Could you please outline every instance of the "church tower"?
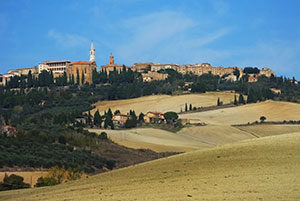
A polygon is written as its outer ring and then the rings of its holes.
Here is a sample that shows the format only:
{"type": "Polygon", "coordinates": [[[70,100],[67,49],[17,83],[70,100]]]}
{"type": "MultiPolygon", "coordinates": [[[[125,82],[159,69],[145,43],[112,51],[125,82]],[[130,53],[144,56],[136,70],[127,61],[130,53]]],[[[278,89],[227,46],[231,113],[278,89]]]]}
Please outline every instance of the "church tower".
{"type": "Polygon", "coordinates": [[[95,49],[92,41],[90,49],[90,57],[89,61],[93,62],[94,60],[95,62],[95,49]]]}

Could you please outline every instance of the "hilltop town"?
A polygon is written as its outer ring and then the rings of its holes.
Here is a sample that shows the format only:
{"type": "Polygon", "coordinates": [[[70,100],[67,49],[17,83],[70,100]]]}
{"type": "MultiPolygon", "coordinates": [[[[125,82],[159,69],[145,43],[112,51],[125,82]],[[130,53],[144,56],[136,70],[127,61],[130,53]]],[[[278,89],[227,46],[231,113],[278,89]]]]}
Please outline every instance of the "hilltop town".
{"type": "Polygon", "coordinates": [[[93,43],[91,43],[89,61],[70,61],[66,60],[54,61],[45,61],[33,67],[27,68],[20,68],[8,71],[8,72],[2,75],[0,73],[0,85],[4,86],[15,76],[28,76],[29,72],[36,78],[43,71],[52,72],[54,79],[55,79],[66,74],[68,80],[74,80],[79,79],[80,81],[84,77],[84,83],[92,83],[92,74],[94,70],[104,71],[108,74],[112,71],[116,70],[117,72],[121,72],[123,70],[130,70],[141,73],[144,82],[149,82],[157,80],[164,80],[168,77],[168,73],[164,73],[161,71],[168,69],[172,69],[182,74],[187,74],[191,73],[199,76],[205,74],[211,73],[212,75],[216,75],[229,81],[236,81],[241,79],[243,75],[248,75],[248,82],[256,82],[259,76],[264,76],[269,77],[276,74],[271,69],[266,67],[259,70],[256,68],[251,68],[250,72],[240,67],[215,67],[208,63],[179,65],[177,64],[155,64],[150,62],[146,63],[135,63],[131,66],[127,66],[114,63],[114,56],[109,56],[109,64],[103,65],[98,69],[95,59],[95,49],[93,43]]]}

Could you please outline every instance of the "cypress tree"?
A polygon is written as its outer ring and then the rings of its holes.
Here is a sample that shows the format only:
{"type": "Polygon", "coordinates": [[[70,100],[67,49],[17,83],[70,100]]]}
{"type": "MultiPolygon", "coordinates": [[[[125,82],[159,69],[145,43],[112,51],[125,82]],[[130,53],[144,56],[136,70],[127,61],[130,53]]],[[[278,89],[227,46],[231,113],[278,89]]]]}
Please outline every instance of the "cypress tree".
{"type": "Polygon", "coordinates": [[[94,125],[100,127],[101,128],[102,119],[101,118],[99,111],[97,110],[94,115],[94,125]]]}
{"type": "Polygon", "coordinates": [[[87,120],[87,125],[92,126],[93,126],[92,121],[92,116],[89,110],[87,120]]]}
{"type": "Polygon", "coordinates": [[[189,110],[192,111],[192,104],[189,105],[189,110]]]}
{"type": "Polygon", "coordinates": [[[74,85],[75,83],[74,84],[75,80],[74,75],[72,74],[70,83],[72,84],[70,85],[74,85]]]}
{"type": "Polygon", "coordinates": [[[53,73],[54,72],[50,71],[49,78],[49,85],[47,86],[49,86],[53,84],[54,84],[54,78],[53,73]]]}
{"type": "Polygon", "coordinates": [[[27,82],[27,86],[29,87],[33,87],[33,78],[31,70],[30,70],[28,74],[27,82]]]}
{"type": "Polygon", "coordinates": [[[80,85],[80,79],[79,74],[79,70],[77,68],[76,73],[76,84],[80,85]]]}
{"type": "Polygon", "coordinates": [[[67,84],[67,75],[65,71],[63,74],[63,86],[66,86],[67,84]]]}
{"type": "Polygon", "coordinates": [[[239,104],[245,104],[245,102],[244,98],[242,94],[240,94],[239,97],[239,104]]]}
{"type": "Polygon", "coordinates": [[[237,98],[235,94],[234,99],[234,105],[238,105],[237,98]]]}
{"type": "Polygon", "coordinates": [[[138,119],[140,123],[144,122],[144,114],[141,112],[138,119]]]}
{"type": "Polygon", "coordinates": [[[114,130],[114,125],[112,119],[112,115],[113,117],[112,112],[110,108],[109,109],[105,116],[106,116],[105,119],[104,124],[104,128],[108,128],[108,126],[110,126],[112,130],[113,128],[114,130]]]}
{"type": "Polygon", "coordinates": [[[188,107],[186,102],[185,107],[185,112],[187,112],[188,111],[188,107]]]}
{"type": "Polygon", "coordinates": [[[81,82],[82,86],[85,82],[85,76],[83,71],[82,73],[81,82]]]}

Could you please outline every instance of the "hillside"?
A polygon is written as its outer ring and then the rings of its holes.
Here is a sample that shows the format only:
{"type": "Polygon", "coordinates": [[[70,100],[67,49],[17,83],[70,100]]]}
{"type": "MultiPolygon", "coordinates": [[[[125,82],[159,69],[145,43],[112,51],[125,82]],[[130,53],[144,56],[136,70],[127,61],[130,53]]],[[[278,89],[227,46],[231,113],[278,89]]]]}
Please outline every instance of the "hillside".
{"type": "MultiPolygon", "coordinates": [[[[291,133],[296,132],[300,132],[300,127],[297,125],[272,125],[266,124],[260,125],[238,126],[231,126],[238,124],[245,124],[259,120],[260,116],[266,116],[268,121],[300,120],[300,104],[285,102],[266,101],[261,103],[248,104],[243,106],[200,112],[181,114],[180,118],[190,119],[207,123],[207,126],[196,126],[186,127],[176,133],[151,128],[143,129],[117,130],[108,130],[106,131],[111,139],[115,142],[124,146],[134,148],[142,148],[151,149],[158,152],[167,151],[172,151],[183,152],[199,149],[236,142],[243,140],[252,138],[291,133]]],[[[99,133],[101,130],[95,131],[99,133]]]]}
{"type": "MultiPolygon", "coordinates": [[[[149,149],[153,150],[157,152],[183,152],[206,148],[224,144],[229,143],[240,141],[246,139],[254,138],[254,136],[248,133],[233,127],[229,126],[219,126],[209,125],[207,126],[187,127],[176,133],[171,132],[159,129],[147,128],[141,128],[125,130],[105,130],[109,136],[111,140],[118,144],[128,147],[133,148],[140,148],[149,149]]],[[[100,133],[104,130],[92,129],[88,130],[92,132],[100,133]]]]}
{"type": "Polygon", "coordinates": [[[138,114],[141,112],[145,113],[149,111],[157,111],[164,112],[171,111],[180,112],[181,108],[183,111],[185,108],[185,103],[190,104],[194,107],[203,107],[216,105],[218,97],[222,100],[224,104],[231,103],[234,99],[234,94],[236,93],[230,92],[206,92],[208,93],[196,94],[176,95],[172,96],[168,95],[157,95],[147,96],[131,99],[122,100],[106,101],[100,101],[95,104],[96,108],[91,111],[92,114],[98,109],[101,114],[106,111],[110,108],[114,111],[118,109],[123,113],[126,113],[130,110],[135,110],[136,114],[138,114]]]}
{"type": "Polygon", "coordinates": [[[72,182],[57,186],[37,189],[10,191],[0,193],[0,200],[29,200],[33,201],[42,200],[154,200],[264,200],[299,200],[300,196],[300,184],[297,180],[300,176],[300,133],[268,137],[244,141],[239,143],[198,151],[191,152],[149,162],[97,175],[84,180],[72,182]]]}
{"type": "Polygon", "coordinates": [[[242,106],[204,112],[192,113],[184,114],[180,115],[180,118],[197,119],[205,122],[209,124],[220,125],[224,125],[245,124],[249,122],[259,121],[260,116],[265,116],[267,119],[267,121],[272,121],[295,120],[300,120],[300,104],[293,103],[287,102],[281,102],[273,101],[269,100],[264,102],[249,104],[242,106]]]}

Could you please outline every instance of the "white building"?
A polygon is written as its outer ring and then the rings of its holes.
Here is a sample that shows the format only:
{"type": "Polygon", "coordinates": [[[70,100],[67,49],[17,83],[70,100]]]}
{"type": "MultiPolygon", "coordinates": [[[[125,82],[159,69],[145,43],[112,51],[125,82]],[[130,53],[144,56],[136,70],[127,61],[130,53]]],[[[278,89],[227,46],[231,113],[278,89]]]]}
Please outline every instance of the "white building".
{"type": "Polygon", "coordinates": [[[90,49],[90,57],[89,61],[93,62],[94,60],[95,62],[95,49],[92,41],[90,49]]]}
{"type": "Polygon", "coordinates": [[[39,73],[40,73],[44,70],[49,71],[47,72],[52,71],[52,72],[55,78],[61,75],[65,72],[66,72],[67,66],[67,65],[72,62],[66,60],[63,60],[59,61],[45,61],[39,64],[39,73]]]}

